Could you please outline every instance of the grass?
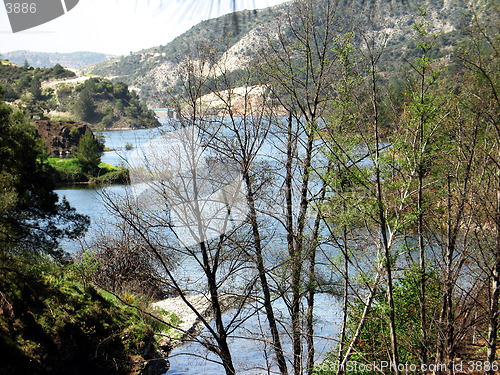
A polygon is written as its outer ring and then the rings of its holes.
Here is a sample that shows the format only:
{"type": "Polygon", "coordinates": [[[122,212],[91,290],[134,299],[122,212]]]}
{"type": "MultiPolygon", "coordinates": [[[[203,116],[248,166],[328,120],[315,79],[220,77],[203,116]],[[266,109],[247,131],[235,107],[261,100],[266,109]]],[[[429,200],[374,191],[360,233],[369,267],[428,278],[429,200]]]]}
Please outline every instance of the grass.
{"type": "MultiPolygon", "coordinates": [[[[70,268],[60,266],[45,258],[38,259],[36,263],[32,264],[23,258],[11,257],[3,257],[0,261],[0,288],[4,302],[3,311],[0,315],[0,347],[5,355],[0,364],[0,374],[31,374],[66,373],[69,367],[72,374],[98,374],[115,375],[132,373],[137,364],[133,361],[136,357],[142,362],[150,358],[141,358],[146,346],[156,345],[156,332],[163,332],[166,326],[135,309],[136,302],[132,306],[124,305],[117,298],[90,285],[84,286],[72,272],[70,268]]],[[[136,301],[147,307],[147,301],[142,301],[139,296],[133,296],[136,301]]]]}
{"type": "Polygon", "coordinates": [[[95,175],[88,175],[84,173],[80,164],[77,158],[48,158],[49,165],[53,167],[57,174],[57,178],[59,182],[68,183],[86,182],[99,184],[100,183],[104,183],[108,184],[113,183],[126,183],[128,178],[128,169],[117,167],[110,164],[101,162],[98,166],[99,169],[95,175]]]}
{"type": "Polygon", "coordinates": [[[63,169],[67,170],[72,169],[81,169],[81,167],[77,159],[75,158],[48,158],[48,161],[50,165],[59,169],[63,169]]]}

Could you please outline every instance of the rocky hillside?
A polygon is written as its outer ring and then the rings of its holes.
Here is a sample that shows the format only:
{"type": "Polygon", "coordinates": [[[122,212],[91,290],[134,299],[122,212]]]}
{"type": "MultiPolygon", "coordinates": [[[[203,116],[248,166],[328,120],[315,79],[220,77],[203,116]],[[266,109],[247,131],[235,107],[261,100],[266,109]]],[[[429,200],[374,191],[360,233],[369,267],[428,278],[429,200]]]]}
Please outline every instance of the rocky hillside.
{"type": "Polygon", "coordinates": [[[208,44],[220,58],[226,58],[234,70],[242,68],[255,58],[255,53],[267,32],[276,28],[278,22],[286,13],[287,5],[280,5],[261,10],[247,10],[237,13],[237,17],[230,14],[215,19],[204,21],[195,26],[166,45],[148,49],[125,56],[110,59],[104,62],[87,67],[85,71],[94,74],[126,82],[137,91],[142,99],[146,99],[149,104],[156,107],[161,105],[161,96],[165,89],[174,88],[178,83],[177,70],[195,45],[208,44]]]}
{"type": "Polygon", "coordinates": [[[64,156],[73,154],[77,148],[80,139],[90,128],[85,123],[70,121],[58,121],[40,120],[34,122],[40,136],[48,151],[53,155],[64,156]]]}
{"type": "MultiPolygon", "coordinates": [[[[140,96],[153,106],[161,106],[166,90],[175,91],[179,84],[177,72],[185,58],[191,54],[195,46],[203,45],[210,48],[229,71],[237,71],[243,68],[258,57],[262,45],[270,38],[275,38],[279,29],[287,34],[286,21],[287,15],[293,8],[293,1],[261,10],[245,11],[202,22],[166,45],[137,52],[127,56],[118,57],[89,67],[88,72],[121,80],[138,90],[140,96]]],[[[437,39],[443,57],[450,54],[452,47],[457,44],[461,33],[471,20],[469,4],[461,0],[389,1],[377,1],[352,0],[340,1],[337,9],[338,19],[337,29],[342,32],[356,28],[377,33],[386,40],[389,60],[383,63],[387,70],[396,69],[401,63],[401,55],[404,51],[414,49],[415,43],[411,37],[416,20],[422,16],[422,10],[426,12],[425,19],[430,23],[437,35],[437,39]]],[[[479,2],[472,0],[479,12],[487,12],[489,2],[479,2]]]]}

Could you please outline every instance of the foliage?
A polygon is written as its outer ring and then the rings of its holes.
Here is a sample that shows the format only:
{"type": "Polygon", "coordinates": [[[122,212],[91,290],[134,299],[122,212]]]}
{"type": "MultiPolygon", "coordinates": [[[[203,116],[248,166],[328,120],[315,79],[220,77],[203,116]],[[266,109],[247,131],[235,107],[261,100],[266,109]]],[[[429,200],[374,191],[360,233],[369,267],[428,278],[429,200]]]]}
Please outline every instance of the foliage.
{"type": "Polygon", "coordinates": [[[92,97],[89,89],[84,89],[80,92],[74,107],[75,114],[83,121],[92,121],[95,115],[96,106],[92,97]]]}
{"type": "Polygon", "coordinates": [[[99,165],[101,162],[101,154],[103,150],[103,144],[98,141],[92,132],[89,129],[80,139],[78,145],[77,151],[75,155],[82,167],[83,172],[93,175],[97,172],[99,165]]]}
{"type": "MultiPolygon", "coordinates": [[[[399,351],[401,363],[414,364],[420,369],[418,352],[419,332],[418,328],[420,319],[418,302],[421,275],[416,264],[412,268],[405,270],[404,275],[394,283],[394,298],[396,313],[396,326],[400,344],[399,351]]],[[[357,347],[356,352],[351,358],[351,363],[356,362],[360,364],[379,363],[387,360],[387,351],[390,347],[389,330],[387,323],[387,316],[388,306],[385,295],[386,290],[380,290],[377,294],[371,313],[357,347]]],[[[430,319],[438,319],[442,292],[439,276],[435,270],[429,270],[426,275],[428,285],[427,304],[430,319]]],[[[348,318],[347,335],[351,338],[358,324],[364,308],[364,304],[360,300],[354,301],[348,318]]],[[[324,365],[319,365],[314,373],[318,375],[336,374],[335,366],[329,366],[337,363],[336,353],[325,361],[324,365]]],[[[349,371],[348,375],[374,375],[379,373],[376,369],[372,371],[349,371]]],[[[431,340],[435,340],[438,333],[437,328],[434,324],[429,330],[428,335],[431,340]]]]}
{"type": "Polygon", "coordinates": [[[83,182],[88,181],[87,175],[83,172],[82,167],[80,163],[77,158],[49,158],[48,163],[53,167],[57,174],[56,181],[59,182],[65,182],[69,183],[74,182],[83,182]]]}
{"type": "Polygon", "coordinates": [[[135,361],[147,352],[145,348],[155,343],[153,332],[164,328],[151,318],[137,313],[136,309],[123,305],[115,298],[106,297],[90,285],[84,287],[73,279],[66,270],[42,258],[33,264],[27,263],[24,258],[2,257],[0,265],[2,269],[0,276],[0,309],[0,348],[4,354],[0,369],[0,373],[18,374],[37,373],[41,374],[58,373],[87,374],[121,374],[129,372],[134,369],[135,361]]]}
{"type": "Polygon", "coordinates": [[[20,67],[14,64],[0,64],[0,83],[8,88],[8,95],[4,98],[9,101],[15,100],[21,97],[23,93],[30,89],[33,94],[33,90],[38,90],[40,82],[52,79],[58,79],[74,77],[74,73],[61,67],[58,63],[52,68],[35,68],[28,66],[20,67]]]}
{"type": "MultiPolygon", "coordinates": [[[[159,125],[155,117],[153,112],[148,110],[146,106],[141,103],[138,97],[133,91],[129,91],[128,86],[122,82],[113,83],[109,80],[100,78],[90,78],[75,88],[75,92],[79,94],[79,98],[75,105],[76,114],[79,116],[85,116],[87,121],[100,125],[105,128],[116,127],[147,128],[159,125]]],[[[69,98],[66,105],[71,107],[73,102],[71,98],[69,98]]]]}
{"type": "Polygon", "coordinates": [[[94,175],[90,175],[83,170],[82,165],[77,158],[49,158],[48,162],[54,169],[57,174],[55,178],[58,183],[88,182],[92,184],[103,184],[124,183],[128,183],[128,170],[120,167],[116,167],[106,163],[99,163],[94,175]]]}
{"type": "Polygon", "coordinates": [[[74,73],[67,70],[58,64],[49,69],[36,69],[29,67],[19,67],[13,64],[1,63],[0,68],[0,84],[5,84],[5,100],[12,101],[18,100],[24,105],[31,117],[43,118],[52,116],[52,112],[56,111],[58,117],[60,112],[68,114],[72,119],[76,118],[104,128],[120,127],[141,128],[146,128],[159,126],[154,113],[141,103],[137,95],[123,82],[114,83],[109,80],[95,77],[78,84],[67,82],[58,83],[51,89],[41,90],[41,82],[53,79],[62,79],[74,77],[74,73]]]}
{"type": "Polygon", "coordinates": [[[50,171],[46,162],[47,156],[35,127],[29,123],[21,112],[13,110],[4,103],[0,101],[0,132],[2,136],[0,140],[0,185],[2,194],[0,204],[0,240],[1,252],[10,252],[16,249],[22,249],[38,252],[56,252],[58,241],[63,238],[74,238],[84,232],[88,223],[88,219],[76,213],[66,201],[58,202],[57,196],[54,192],[49,175],[50,171]]]}
{"type": "MultiPolygon", "coordinates": [[[[74,239],[84,233],[89,223],[88,218],[76,213],[66,200],[59,202],[52,182],[50,162],[57,164],[54,159],[47,161],[47,154],[36,128],[29,122],[24,114],[0,101],[0,334],[0,349],[5,356],[0,364],[0,373],[17,374],[35,373],[42,374],[60,373],[89,374],[121,374],[138,370],[138,363],[157,357],[156,363],[164,363],[159,354],[154,353],[154,332],[168,329],[151,318],[137,313],[137,306],[144,312],[147,302],[138,298],[132,307],[122,305],[115,299],[107,298],[87,283],[84,287],[74,280],[73,272],[61,266],[69,260],[58,246],[60,241],[65,238],[74,239]]],[[[102,151],[102,145],[89,131],[80,138],[80,147],[89,164],[88,168],[93,168],[96,161],[93,157],[102,151]]],[[[112,174],[124,174],[124,170],[101,163],[97,163],[98,170],[112,174]]],[[[63,169],[70,170],[83,167],[77,159],[65,160],[60,163],[63,169]]]]}

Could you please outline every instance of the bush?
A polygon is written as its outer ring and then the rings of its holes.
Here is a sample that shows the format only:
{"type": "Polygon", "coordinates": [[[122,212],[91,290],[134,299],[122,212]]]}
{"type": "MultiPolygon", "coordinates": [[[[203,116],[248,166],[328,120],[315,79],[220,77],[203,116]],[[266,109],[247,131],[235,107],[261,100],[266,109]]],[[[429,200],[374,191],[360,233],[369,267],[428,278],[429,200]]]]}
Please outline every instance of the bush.
{"type": "Polygon", "coordinates": [[[38,259],[36,264],[31,264],[24,259],[11,258],[7,259],[3,258],[0,278],[1,306],[4,313],[0,315],[0,349],[4,355],[0,365],[0,373],[19,374],[58,374],[69,373],[77,375],[82,374],[120,374],[132,372],[134,363],[143,353],[144,347],[154,345],[154,330],[163,328],[150,318],[139,316],[135,309],[123,305],[115,298],[108,298],[91,286],[84,287],[71,277],[67,270],[47,260],[38,259]]]}

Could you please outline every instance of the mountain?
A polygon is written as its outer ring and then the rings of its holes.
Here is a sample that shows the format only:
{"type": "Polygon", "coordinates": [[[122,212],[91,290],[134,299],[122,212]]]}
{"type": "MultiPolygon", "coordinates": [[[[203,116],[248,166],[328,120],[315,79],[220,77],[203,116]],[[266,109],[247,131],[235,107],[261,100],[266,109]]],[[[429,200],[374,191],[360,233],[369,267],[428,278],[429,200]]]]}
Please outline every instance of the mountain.
{"type": "Polygon", "coordinates": [[[27,61],[30,66],[37,68],[48,68],[58,64],[68,68],[78,69],[88,65],[102,62],[114,55],[91,52],[56,53],[37,52],[27,51],[14,51],[10,52],[0,53],[0,59],[8,60],[22,67],[27,61]]]}
{"type": "MultiPolygon", "coordinates": [[[[147,49],[125,56],[117,57],[89,66],[87,72],[126,82],[138,92],[141,98],[153,106],[160,106],[166,90],[175,91],[180,83],[176,73],[182,62],[192,52],[193,46],[206,45],[216,52],[216,57],[231,71],[238,71],[257,59],[262,45],[270,38],[276,38],[278,25],[284,24],[288,13],[293,7],[293,1],[261,10],[247,10],[201,22],[166,45],[147,49]]],[[[375,33],[386,39],[386,61],[382,65],[388,70],[399,69],[403,54],[415,49],[414,26],[425,10],[425,18],[436,34],[436,41],[439,45],[441,57],[449,56],[454,46],[459,43],[462,33],[471,20],[470,5],[462,0],[389,1],[339,0],[337,12],[339,21],[337,26],[340,30],[347,31],[357,28],[357,31],[375,33]]],[[[492,1],[473,1],[478,12],[486,12],[492,1]]],[[[354,42],[363,43],[360,37],[354,42]]]]}
{"type": "Polygon", "coordinates": [[[147,49],[124,56],[109,59],[101,63],[95,64],[87,67],[84,72],[103,76],[125,82],[138,91],[141,98],[146,100],[151,107],[160,105],[154,98],[167,88],[174,87],[177,83],[176,69],[190,52],[190,46],[209,43],[211,48],[218,51],[219,58],[226,55],[233,60],[234,70],[241,68],[255,57],[255,48],[264,41],[263,37],[267,31],[276,27],[278,22],[286,13],[287,5],[283,4],[260,10],[247,10],[204,21],[196,25],[186,32],[167,44],[147,49]]]}

